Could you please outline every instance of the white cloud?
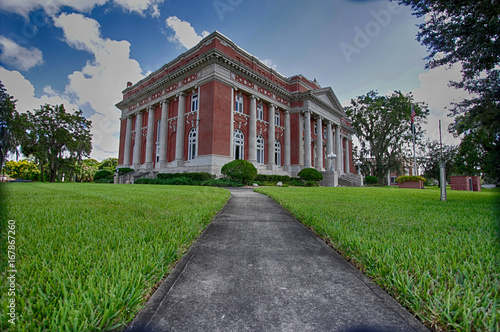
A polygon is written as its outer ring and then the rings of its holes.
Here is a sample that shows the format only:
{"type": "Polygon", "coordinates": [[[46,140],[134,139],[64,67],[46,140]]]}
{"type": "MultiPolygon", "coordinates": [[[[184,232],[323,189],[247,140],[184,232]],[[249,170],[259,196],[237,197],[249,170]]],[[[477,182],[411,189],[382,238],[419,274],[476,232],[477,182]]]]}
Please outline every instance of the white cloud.
{"type": "Polygon", "coordinates": [[[88,61],[83,68],[68,75],[69,83],[66,87],[65,94],[73,96],[77,105],[89,105],[96,113],[89,118],[92,122],[93,146],[92,157],[101,159],[101,156],[116,157],[118,148],[118,141],[116,137],[119,130],[119,122],[120,112],[114,105],[122,99],[121,91],[127,81],[137,81],[143,78],[142,71],[138,62],[130,57],[130,43],[126,41],[117,41],[101,37],[100,26],[97,21],[79,14],[62,14],[54,19],[55,25],[63,30],[65,42],[72,47],[89,52],[93,55],[92,61],[88,61]]]}
{"type": "Polygon", "coordinates": [[[44,86],[42,97],[35,97],[35,90],[32,84],[18,71],[9,71],[0,66],[0,77],[9,94],[18,100],[17,105],[17,110],[22,112],[39,108],[46,103],[51,105],[64,104],[68,111],[75,109],[84,109],[92,123],[92,142],[93,146],[91,157],[98,159],[117,157],[120,112],[114,105],[122,99],[121,91],[128,81],[138,81],[143,78],[142,71],[138,62],[130,57],[130,43],[126,41],[117,41],[101,37],[100,26],[97,21],[79,14],[62,14],[54,18],[55,26],[62,29],[64,36],[64,41],[71,47],[90,53],[91,58],[82,69],[68,75],[68,83],[63,92],[56,91],[50,86],[44,86]]]}
{"type": "Polygon", "coordinates": [[[439,120],[441,120],[442,135],[443,143],[448,144],[458,144],[460,140],[448,132],[448,125],[454,122],[454,118],[448,116],[450,107],[452,103],[461,101],[465,99],[470,98],[470,94],[463,90],[453,88],[449,86],[449,81],[461,81],[462,75],[460,71],[460,66],[455,66],[450,69],[443,67],[439,67],[420,74],[419,76],[420,88],[412,91],[415,100],[427,103],[429,107],[430,113],[427,120],[429,122],[422,127],[426,130],[426,136],[434,140],[439,140],[439,120]]]}
{"type": "Polygon", "coordinates": [[[274,62],[270,59],[259,59],[262,63],[275,70],[276,70],[277,66],[277,65],[273,63],[274,62]]]}
{"type": "Polygon", "coordinates": [[[199,36],[189,22],[181,20],[175,16],[170,16],[172,17],[167,18],[165,22],[167,27],[171,28],[174,32],[174,35],[168,38],[170,42],[176,42],[188,49],[192,48],[197,44],[205,37],[209,35],[209,32],[203,31],[199,36]]]}
{"type": "Polygon", "coordinates": [[[29,17],[29,13],[36,10],[42,10],[46,13],[52,16],[60,12],[62,7],[69,7],[76,11],[83,13],[90,13],[95,7],[104,5],[107,3],[115,4],[130,12],[134,12],[143,16],[147,13],[154,17],[159,17],[159,11],[158,6],[164,2],[164,0],[84,0],[86,1],[73,0],[0,0],[0,10],[16,13],[27,18],[29,17]]]}
{"type": "Polygon", "coordinates": [[[16,68],[23,71],[27,71],[34,67],[43,63],[43,57],[42,53],[38,48],[32,47],[28,49],[19,45],[15,42],[10,39],[0,35],[0,48],[2,53],[0,55],[0,61],[6,64],[8,64],[16,68]]]}
{"type": "Polygon", "coordinates": [[[1,66],[0,67],[0,74],[1,80],[5,87],[8,94],[12,96],[17,100],[16,105],[16,110],[21,113],[41,108],[39,107],[46,104],[55,105],[65,104],[66,110],[70,111],[79,109],[77,105],[69,100],[66,96],[58,94],[49,86],[48,86],[43,89],[44,93],[41,97],[35,97],[35,90],[32,84],[18,71],[10,71],[1,66]]]}

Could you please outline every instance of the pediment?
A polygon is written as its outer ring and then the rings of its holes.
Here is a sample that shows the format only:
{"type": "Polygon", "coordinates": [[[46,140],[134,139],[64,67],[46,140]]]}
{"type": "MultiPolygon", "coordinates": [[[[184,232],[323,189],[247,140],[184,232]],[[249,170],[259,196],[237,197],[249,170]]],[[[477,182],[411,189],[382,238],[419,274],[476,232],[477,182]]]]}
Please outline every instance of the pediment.
{"type": "Polygon", "coordinates": [[[343,113],[343,109],[341,105],[336,96],[331,88],[322,88],[324,89],[320,89],[312,91],[312,94],[326,105],[331,108],[343,113]]]}

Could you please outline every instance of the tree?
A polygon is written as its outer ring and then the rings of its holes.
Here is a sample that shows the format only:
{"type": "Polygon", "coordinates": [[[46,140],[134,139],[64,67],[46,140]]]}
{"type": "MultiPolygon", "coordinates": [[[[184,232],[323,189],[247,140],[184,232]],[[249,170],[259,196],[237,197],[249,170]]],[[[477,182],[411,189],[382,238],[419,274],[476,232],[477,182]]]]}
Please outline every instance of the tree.
{"type": "Polygon", "coordinates": [[[423,146],[423,156],[418,158],[419,164],[424,170],[423,176],[428,179],[435,179],[440,181],[440,164],[442,159],[445,163],[445,168],[447,179],[456,172],[455,159],[458,151],[458,147],[453,145],[443,145],[441,150],[441,145],[438,140],[432,141],[428,140],[423,146]]]}
{"type": "Polygon", "coordinates": [[[118,166],[118,158],[107,158],[102,161],[98,168],[100,170],[108,170],[112,172],[114,172],[115,171],[117,166],[118,166]]]}
{"type": "Polygon", "coordinates": [[[464,89],[473,94],[471,98],[455,104],[450,113],[455,117],[455,122],[449,128],[455,135],[463,137],[460,149],[465,157],[468,148],[473,147],[483,155],[478,162],[479,169],[495,178],[500,179],[500,104],[500,2],[488,0],[478,0],[474,1],[462,0],[449,1],[445,0],[396,0],[401,4],[410,5],[417,17],[426,17],[425,21],[419,25],[420,30],[417,36],[418,40],[430,50],[426,67],[433,68],[440,66],[458,64],[462,66],[462,82],[451,82],[452,86],[464,89]]]}
{"type": "Polygon", "coordinates": [[[55,182],[58,169],[64,165],[77,163],[81,162],[83,157],[88,157],[91,150],[91,136],[90,131],[91,125],[91,121],[85,119],[79,110],[72,114],[66,112],[63,105],[52,106],[46,105],[31,113],[30,111],[21,115],[24,128],[24,134],[21,144],[21,150],[24,155],[31,155],[35,157],[40,167],[42,180],[44,177],[44,165],[48,163],[50,174],[50,181],[55,182]]]}
{"type": "Polygon", "coordinates": [[[415,125],[416,139],[420,139],[423,134],[420,123],[425,120],[429,112],[424,104],[414,102],[411,94],[404,95],[398,91],[389,96],[379,96],[376,91],[372,91],[351,101],[351,106],[346,107],[346,113],[351,121],[352,127],[356,130],[356,134],[360,141],[360,159],[364,159],[363,163],[372,167],[375,175],[381,184],[388,171],[392,170],[399,171],[405,158],[410,156],[411,128],[411,111],[412,105],[415,112],[415,125]]]}
{"type": "Polygon", "coordinates": [[[2,168],[5,158],[9,152],[13,153],[17,151],[18,142],[17,135],[17,124],[16,120],[18,116],[15,106],[15,100],[6,91],[1,81],[0,82],[0,172],[2,168]]]}
{"type": "Polygon", "coordinates": [[[39,178],[40,172],[36,164],[30,160],[24,159],[20,161],[7,161],[5,164],[5,170],[7,174],[11,177],[16,179],[33,180],[38,180],[39,178]]]}

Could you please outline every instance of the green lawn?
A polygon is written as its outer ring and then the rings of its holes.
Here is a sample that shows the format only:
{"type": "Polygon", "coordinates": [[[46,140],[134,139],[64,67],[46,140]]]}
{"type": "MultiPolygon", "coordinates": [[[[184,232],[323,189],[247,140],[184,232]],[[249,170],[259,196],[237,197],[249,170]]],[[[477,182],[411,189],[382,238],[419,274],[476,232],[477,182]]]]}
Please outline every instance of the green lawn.
{"type": "MultiPolygon", "coordinates": [[[[121,330],[126,323],[130,322],[144,304],[152,289],[171,269],[174,264],[224,205],[230,195],[227,190],[209,187],[85,184],[12,183],[4,185],[2,195],[7,198],[2,208],[6,208],[8,219],[15,220],[16,270],[16,311],[18,320],[15,326],[7,321],[8,288],[5,245],[2,249],[1,271],[2,281],[0,286],[2,313],[0,323],[0,330],[25,331],[96,331],[116,329],[121,330]]],[[[2,225],[2,243],[6,238],[7,224],[5,219],[2,225]]]]}
{"type": "Polygon", "coordinates": [[[260,188],[256,190],[272,197],[356,265],[428,326],[437,330],[454,331],[500,331],[500,192],[492,190],[480,192],[448,191],[448,202],[441,202],[439,189],[420,190],[391,188],[291,188],[260,188]]]}

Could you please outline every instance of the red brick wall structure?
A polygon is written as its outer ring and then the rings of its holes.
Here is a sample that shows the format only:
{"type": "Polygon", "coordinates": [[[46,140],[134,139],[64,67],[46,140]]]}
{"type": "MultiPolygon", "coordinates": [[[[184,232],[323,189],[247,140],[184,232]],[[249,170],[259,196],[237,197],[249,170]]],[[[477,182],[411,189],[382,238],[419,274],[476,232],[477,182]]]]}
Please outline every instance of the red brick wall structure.
{"type": "Polygon", "coordinates": [[[121,112],[119,158],[119,167],[132,167],[136,172],[135,176],[153,176],[157,173],[206,172],[219,175],[223,165],[237,158],[242,158],[253,163],[260,174],[297,176],[298,172],[305,167],[314,167],[321,171],[326,171],[328,163],[325,156],[334,153],[337,157],[334,169],[342,176],[346,173],[357,173],[352,164],[352,140],[355,133],[348,120],[345,111],[330,87],[321,87],[318,82],[309,80],[301,75],[285,76],[277,72],[236,45],[228,38],[217,31],[206,37],[197,45],[137,83],[127,83],[126,89],[122,91],[123,100],[116,104],[121,112]],[[316,136],[314,132],[314,125],[318,126],[316,136]]]}
{"type": "Polygon", "coordinates": [[[399,188],[416,189],[423,189],[423,181],[409,181],[405,182],[399,183],[399,188]]]}
{"type": "Polygon", "coordinates": [[[451,190],[472,191],[481,191],[480,178],[479,176],[473,176],[463,175],[461,176],[451,176],[450,179],[451,190]]]}
{"type": "Polygon", "coordinates": [[[424,177],[418,176],[412,176],[404,175],[406,176],[401,176],[395,179],[398,184],[399,188],[419,189],[423,189],[423,181],[425,181],[424,177]]]}

